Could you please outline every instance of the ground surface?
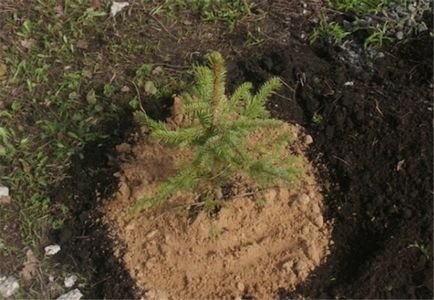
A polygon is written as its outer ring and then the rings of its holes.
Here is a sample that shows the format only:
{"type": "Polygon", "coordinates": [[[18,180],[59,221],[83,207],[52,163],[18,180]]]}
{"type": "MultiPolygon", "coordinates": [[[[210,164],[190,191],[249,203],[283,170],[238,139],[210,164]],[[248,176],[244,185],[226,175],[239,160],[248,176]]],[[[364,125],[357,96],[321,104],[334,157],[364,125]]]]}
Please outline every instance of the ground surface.
{"type": "MultiPolygon", "coordinates": [[[[85,274],[87,285],[82,290],[91,298],[133,298],[137,291],[134,281],[113,253],[113,244],[98,212],[99,200],[115,191],[118,183],[111,178],[118,169],[107,156],[116,156],[115,146],[125,140],[133,126],[127,103],[137,97],[135,86],[141,80],[153,80],[161,90],[174,86],[160,95],[169,101],[159,102],[140,87],[139,95],[147,111],[160,118],[166,117],[171,93],[181,89],[190,78],[185,72],[191,64],[200,61],[209,50],[220,50],[229,62],[228,83],[233,88],[247,79],[257,85],[272,75],[280,75],[288,85],[268,105],[274,116],[303,125],[313,137],[309,159],[322,171],[320,179],[325,194],[324,205],[327,220],[336,220],[332,238],[334,242],[329,259],[294,290],[281,289],[281,297],[346,298],[433,298],[432,259],[432,156],[432,36],[424,34],[383,50],[385,56],[367,64],[362,58],[352,65],[343,63],[345,55],[338,47],[310,47],[306,41],[315,17],[314,11],[321,3],[307,1],[307,8],[297,1],[271,1],[255,1],[251,14],[238,17],[241,21],[231,32],[223,23],[204,22],[196,13],[184,8],[170,10],[158,1],[136,2],[114,20],[108,17],[82,17],[90,2],[80,1],[64,9],[53,4],[46,7],[31,1],[5,1],[0,4],[1,63],[6,65],[6,75],[1,74],[0,110],[12,113],[12,117],[1,115],[1,126],[13,129],[17,145],[21,139],[31,134],[30,152],[26,147],[17,148],[18,157],[0,161],[0,175],[11,187],[14,205],[0,206],[1,225],[0,276],[12,274],[19,276],[29,247],[37,254],[41,269],[57,270],[58,283],[63,286],[63,271],[85,274]],[[59,242],[63,250],[54,261],[43,258],[43,246],[59,242]],[[163,74],[157,72],[138,79],[136,72],[143,63],[152,63],[163,68],[163,74]],[[48,215],[65,219],[63,228],[46,232],[55,225],[48,215]],[[47,79],[31,74],[44,74],[44,63],[49,63],[47,79]],[[33,30],[24,25],[27,18],[33,20],[33,30]],[[41,196],[49,196],[52,202],[48,208],[41,196]],[[71,101],[55,102],[58,94],[71,101]],[[77,71],[82,71],[83,80],[76,82],[77,71]],[[51,32],[45,32],[48,23],[54,26],[51,32]],[[91,87],[99,100],[95,105],[91,87]],[[87,137],[77,142],[77,134],[87,137]],[[97,128],[98,137],[90,136],[97,128]],[[70,208],[65,217],[64,206],[70,208]],[[111,94],[109,84],[115,89],[111,94]],[[121,114],[116,118],[106,117],[121,114]]],[[[45,271],[24,285],[20,295],[31,297],[57,297],[60,293],[59,287],[54,288],[45,271]]]]}

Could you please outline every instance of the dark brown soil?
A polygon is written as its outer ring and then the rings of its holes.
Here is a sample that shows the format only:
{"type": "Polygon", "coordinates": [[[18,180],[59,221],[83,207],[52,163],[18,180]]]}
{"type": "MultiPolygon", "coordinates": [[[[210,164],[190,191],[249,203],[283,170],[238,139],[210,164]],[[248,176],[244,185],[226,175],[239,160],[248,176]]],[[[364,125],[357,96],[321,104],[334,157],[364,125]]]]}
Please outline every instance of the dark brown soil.
{"type": "Polygon", "coordinates": [[[71,210],[71,216],[65,223],[62,229],[51,234],[51,242],[60,244],[64,254],[55,258],[63,264],[71,266],[75,271],[88,276],[89,284],[82,290],[86,298],[100,299],[105,298],[117,299],[134,298],[135,292],[135,285],[126,270],[113,254],[113,244],[108,235],[107,228],[100,222],[101,214],[98,210],[99,200],[106,195],[112,195],[118,184],[112,180],[112,174],[117,171],[116,166],[110,165],[109,160],[110,155],[114,155],[114,146],[127,136],[132,125],[131,117],[125,116],[117,123],[107,124],[107,127],[112,129],[113,134],[112,139],[101,144],[95,143],[86,146],[83,157],[76,157],[71,170],[72,178],[66,181],[53,192],[53,199],[64,202],[66,198],[64,193],[73,193],[76,203],[67,203],[71,210]]]}
{"type": "Polygon", "coordinates": [[[8,274],[8,271],[17,266],[21,266],[22,257],[18,256],[19,251],[22,247],[20,232],[19,227],[19,220],[16,216],[18,215],[18,210],[15,205],[9,202],[9,200],[4,200],[7,198],[0,199],[0,221],[1,219],[0,228],[0,274],[8,274]]]}
{"type": "Polygon", "coordinates": [[[281,291],[281,297],[344,298],[433,298],[432,258],[428,259],[418,249],[408,246],[416,242],[426,247],[432,254],[432,110],[432,89],[430,85],[432,77],[432,38],[422,37],[376,61],[372,70],[356,71],[338,61],[338,54],[330,50],[315,51],[305,46],[293,43],[279,50],[273,50],[257,60],[250,60],[237,64],[246,71],[240,81],[247,80],[261,81],[271,74],[278,74],[294,89],[283,92],[272,101],[269,106],[274,115],[289,121],[300,123],[309,129],[314,138],[311,159],[323,167],[323,183],[328,189],[327,204],[329,217],[337,220],[333,238],[335,243],[331,258],[294,292],[288,295],[285,291],[281,291]],[[319,124],[312,121],[315,113],[323,118],[319,124]],[[344,86],[346,81],[352,81],[354,86],[344,86]]]}

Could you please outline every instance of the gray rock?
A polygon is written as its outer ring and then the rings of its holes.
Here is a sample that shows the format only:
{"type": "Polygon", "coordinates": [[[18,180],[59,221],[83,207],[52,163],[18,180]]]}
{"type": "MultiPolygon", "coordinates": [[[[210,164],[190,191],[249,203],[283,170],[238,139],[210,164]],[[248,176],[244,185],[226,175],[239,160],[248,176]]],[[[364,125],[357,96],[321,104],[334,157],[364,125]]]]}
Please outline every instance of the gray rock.
{"type": "Polygon", "coordinates": [[[0,277],[0,296],[1,294],[2,298],[6,298],[11,296],[19,289],[19,285],[18,281],[15,277],[11,276],[7,277],[0,277]]]}
{"type": "Polygon", "coordinates": [[[74,286],[74,285],[78,279],[79,278],[75,275],[71,275],[71,276],[66,277],[64,281],[64,284],[66,288],[70,288],[74,286]]]}
{"type": "Polygon", "coordinates": [[[8,187],[0,186],[0,197],[9,197],[9,189],[8,187]]]}
{"type": "Polygon", "coordinates": [[[75,289],[70,291],[69,292],[62,295],[57,298],[57,300],[78,300],[82,298],[83,296],[79,289],[75,289]]]}
{"type": "Polygon", "coordinates": [[[45,252],[46,255],[49,256],[55,255],[57,253],[61,250],[61,247],[58,245],[49,245],[44,248],[45,252]]]}
{"type": "Polygon", "coordinates": [[[398,31],[396,34],[396,38],[399,40],[402,40],[404,37],[404,33],[402,31],[398,31]]]}

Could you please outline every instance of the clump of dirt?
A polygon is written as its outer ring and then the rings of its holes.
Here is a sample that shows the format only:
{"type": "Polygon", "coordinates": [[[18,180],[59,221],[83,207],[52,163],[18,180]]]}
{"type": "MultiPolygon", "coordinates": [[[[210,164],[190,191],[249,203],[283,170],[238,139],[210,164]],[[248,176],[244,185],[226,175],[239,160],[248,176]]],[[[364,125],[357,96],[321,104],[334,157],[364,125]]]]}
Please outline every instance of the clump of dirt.
{"type": "Polygon", "coordinates": [[[118,240],[115,252],[124,262],[132,277],[147,299],[170,297],[179,298],[241,297],[246,296],[268,298],[275,296],[279,288],[294,288],[308,276],[310,272],[327,259],[332,226],[331,222],[325,222],[322,215],[323,209],[321,190],[316,181],[314,168],[303,155],[309,141],[299,126],[286,124],[282,127],[298,137],[288,150],[299,156],[304,174],[290,186],[280,183],[270,189],[260,190],[241,175],[235,177],[230,186],[228,205],[211,218],[204,209],[191,214],[202,203],[194,202],[198,195],[179,193],[158,209],[148,210],[133,218],[128,213],[128,209],[141,197],[152,194],[159,183],[176,172],[176,160],[188,158],[190,154],[147,141],[147,134],[136,134],[132,137],[136,145],[124,144],[117,146],[121,171],[115,174],[120,180],[119,191],[102,208],[105,220],[114,238],[118,240]]]}

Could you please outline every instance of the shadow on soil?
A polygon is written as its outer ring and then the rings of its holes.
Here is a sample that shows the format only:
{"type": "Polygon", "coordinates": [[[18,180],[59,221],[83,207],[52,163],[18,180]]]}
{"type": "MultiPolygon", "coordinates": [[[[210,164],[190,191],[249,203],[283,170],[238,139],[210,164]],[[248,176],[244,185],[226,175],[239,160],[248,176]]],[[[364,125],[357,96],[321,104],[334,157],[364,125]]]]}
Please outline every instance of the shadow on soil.
{"type": "MultiPolygon", "coordinates": [[[[307,281],[292,292],[280,291],[281,298],[304,296],[314,298],[433,298],[432,259],[425,257],[419,249],[408,246],[416,242],[432,252],[432,118],[431,105],[432,91],[429,85],[432,78],[432,38],[422,37],[417,47],[405,45],[391,55],[375,62],[372,69],[354,69],[341,63],[333,49],[319,51],[296,43],[268,51],[264,55],[232,63],[228,67],[231,78],[230,90],[246,80],[258,85],[272,75],[280,75],[288,85],[270,101],[269,108],[273,115],[284,120],[301,124],[309,130],[315,140],[309,156],[321,170],[319,176],[326,191],[327,218],[335,220],[332,254],[324,265],[313,272],[307,281]]],[[[77,201],[70,205],[73,209],[72,216],[61,231],[53,233],[53,240],[61,245],[70,254],[62,260],[76,266],[77,271],[90,274],[91,285],[86,296],[93,298],[133,298],[137,289],[127,272],[112,253],[112,243],[105,228],[99,223],[98,199],[114,192],[117,185],[112,176],[117,166],[109,166],[107,155],[114,155],[114,146],[124,140],[134,127],[128,112],[122,121],[111,125],[112,139],[102,146],[87,145],[83,159],[77,158],[71,171],[72,177],[54,193],[59,202],[66,193],[73,193],[77,201]],[[96,189],[102,197],[96,198],[96,189]]],[[[154,116],[162,118],[164,114],[155,106],[154,116]]]]}

